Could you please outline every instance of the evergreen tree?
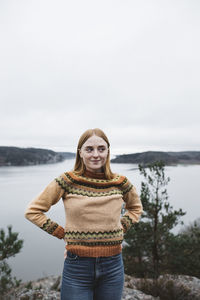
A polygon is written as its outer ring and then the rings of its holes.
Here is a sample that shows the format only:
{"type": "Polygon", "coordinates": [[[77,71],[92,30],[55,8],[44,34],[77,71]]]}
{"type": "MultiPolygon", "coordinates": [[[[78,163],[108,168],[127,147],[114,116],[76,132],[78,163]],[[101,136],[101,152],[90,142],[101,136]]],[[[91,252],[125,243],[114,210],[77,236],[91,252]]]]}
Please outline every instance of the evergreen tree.
{"type": "Polygon", "coordinates": [[[21,282],[14,277],[14,279],[11,274],[11,269],[7,263],[6,261],[9,257],[14,256],[18,253],[19,253],[23,245],[23,240],[18,240],[18,233],[14,232],[12,232],[12,227],[8,225],[8,235],[6,235],[4,230],[2,228],[0,231],[0,299],[3,299],[5,293],[11,288],[18,285],[21,282]]]}
{"type": "Polygon", "coordinates": [[[164,167],[164,163],[160,162],[156,162],[145,166],[139,165],[139,169],[144,178],[144,182],[141,183],[141,193],[140,197],[143,205],[144,212],[139,223],[134,225],[127,233],[125,236],[125,240],[131,246],[124,248],[125,264],[125,271],[130,274],[134,274],[138,276],[144,277],[146,276],[156,278],[162,273],[163,273],[169,269],[167,257],[168,253],[168,246],[173,235],[171,231],[179,222],[179,218],[185,214],[181,209],[177,210],[173,210],[173,208],[168,201],[168,196],[166,186],[171,178],[165,176],[164,167]],[[131,258],[132,262],[132,270],[128,262],[131,258]]]}
{"type": "Polygon", "coordinates": [[[177,235],[173,237],[169,246],[169,252],[168,261],[171,269],[174,274],[181,274],[193,276],[200,278],[200,218],[188,226],[177,235]]]}

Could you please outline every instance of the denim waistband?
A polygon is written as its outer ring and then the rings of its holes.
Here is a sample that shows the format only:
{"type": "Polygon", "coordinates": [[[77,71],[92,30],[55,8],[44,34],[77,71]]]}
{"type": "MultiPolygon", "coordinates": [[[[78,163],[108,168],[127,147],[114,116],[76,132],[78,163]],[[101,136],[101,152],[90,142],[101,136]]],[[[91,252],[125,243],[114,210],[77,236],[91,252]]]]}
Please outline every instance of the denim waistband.
{"type": "Polygon", "coordinates": [[[92,257],[90,257],[80,256],[68,250],[67,253],[67,258],[75,259],[78,258],[81,260],[99,261],[104,261],[120,257],[122,256],[122,253],[116,254],[117,255],[108,256],[92,257]]]}

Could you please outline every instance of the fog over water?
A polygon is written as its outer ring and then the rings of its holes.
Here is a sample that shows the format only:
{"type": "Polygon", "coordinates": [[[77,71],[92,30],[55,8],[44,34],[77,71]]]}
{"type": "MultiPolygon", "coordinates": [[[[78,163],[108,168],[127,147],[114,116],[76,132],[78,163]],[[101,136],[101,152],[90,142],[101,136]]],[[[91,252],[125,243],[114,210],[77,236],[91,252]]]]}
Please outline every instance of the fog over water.
{"type": "MultiPolygon", "coordinates": [[[[19,232],[19,238],[24,239],[24,245],[22,251],[13,258],[9,259],[9,263],[13,269],[13,274],[24,281],[35,279],[49,275],[58,275],[62,273],[63,262],[64,242],[51,236],[24,218],[24,211],[28,203],[38,194],[39,194],[50,181],[65,171],[71,170],[74,164],[73,158],[57,164],[33,166],[19,167],[0,167],[0,228],[6,228],[10,223],[13,227],[13,231],[19,232]]],[[[166,173],[171,179],[167,187],[170,203],[176,209],[181,208],[188,213],[182,219],[186,225],[198,218],[200,209],[199,198],[199,185],[200,165],[196,166],[188,166],[166,167],[166,173]]],[[[139,192],[142,178],[137,170],[130,170],[137,165],[125,164],[111,164],[112,170],[128,177],[130,181],[134,184],[139,192]]],[[[64,226],[65,218],[62,200],[50,209],[47,215],[53,220],[64,226]]],[[[174,231],[178,232],[178,228],[174,231]]]]}

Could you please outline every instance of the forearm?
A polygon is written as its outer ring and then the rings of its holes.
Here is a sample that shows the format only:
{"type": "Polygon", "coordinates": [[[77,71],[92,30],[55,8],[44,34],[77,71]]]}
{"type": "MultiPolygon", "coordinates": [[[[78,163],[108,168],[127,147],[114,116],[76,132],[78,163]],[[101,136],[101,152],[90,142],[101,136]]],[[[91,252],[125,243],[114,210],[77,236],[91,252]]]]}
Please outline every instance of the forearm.
{"type": "Polygon", "coordinates": [[[140,217],[143,211],[143,209],[141,201],[134,186],[132,186],[132,187],[128,193],[124,196],[124,200],[126,204],[125,207],[126,211],[122,217],[121,219],[121,223],[123,227],[124,232],[127,232],[133,224],[139,222],[140,217]]]}
{"type": "Polygon", "coordinates": [[[52,181],[45,189],[43,192],[42,192],[35,198],[31,201],[26,209],[25,213],[25,217],[30,221],[36,225],[50,234],[57,237],[61,239],[62,238],[64,237],[64,228],[55,222],[48,218],[45,214],[50,208],[53,205],[59,201],[63,194],[63,191],[56,181],[52,181]]]}

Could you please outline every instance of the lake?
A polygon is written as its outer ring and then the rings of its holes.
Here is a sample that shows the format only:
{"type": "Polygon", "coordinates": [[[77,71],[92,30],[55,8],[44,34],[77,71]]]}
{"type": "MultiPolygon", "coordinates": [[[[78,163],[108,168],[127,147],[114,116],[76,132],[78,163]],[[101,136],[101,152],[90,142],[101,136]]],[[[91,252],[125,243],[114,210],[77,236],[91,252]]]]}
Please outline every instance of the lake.
{"type": "MultiPolygon", "coordinates": [[[[62,271],[63,265],[64,241],[56,238],[48,234],[24,218],[24,212],[27,205],[50,181],[65,171],[72,170],[74,163],[74,158],[60,163],[55,164],[20,167],[0,167],[0,228],[6,229],[7,225],[12,225],[15,232],[19,232],[19,238],[24,239],[24,245],[20,253],[13,258],[10,258],[8,262],[12,269],[12,274],[24,281],[31,280],[50,275],[60,275],[62,271]]],[[[181,208],[188,213],[182,219],[186,225],[200,217],[199,189],[200,165],[193,165],[189,166],[165,167],[166,174],[171,179],[167,187],[170,204],[176,209],[181,208]]],[[[112,171],[127,176],[136,187],[139,193],[142,178],[138,170],[131,170],[138,165],[126,164],[111,164],[112,171]]],[[[65,218],[62,200],[53,206],[47,214],[51,219],[64,226],[65,218]]],[[[174,230],[178,231],[179,227],[174,230]]]]}

